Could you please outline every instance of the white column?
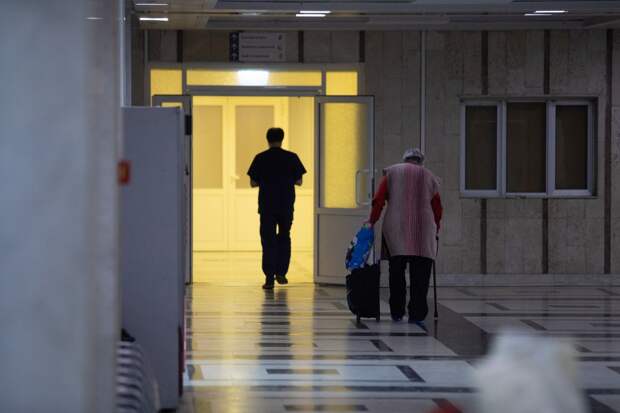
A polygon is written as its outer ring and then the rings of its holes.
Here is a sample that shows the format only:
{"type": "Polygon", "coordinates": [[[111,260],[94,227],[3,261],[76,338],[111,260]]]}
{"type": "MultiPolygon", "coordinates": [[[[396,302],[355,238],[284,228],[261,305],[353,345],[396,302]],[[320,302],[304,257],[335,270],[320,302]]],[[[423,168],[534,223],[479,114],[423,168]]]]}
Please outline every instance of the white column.
{"type": "Polygon", "coordinates": [[[9,0],[3,2],[0,25],[0,218],[0,412],[114,412],[115,372],[114,348],[119,329],[116,159],[119,131],[118,5],[112,0],[9,0]]]}

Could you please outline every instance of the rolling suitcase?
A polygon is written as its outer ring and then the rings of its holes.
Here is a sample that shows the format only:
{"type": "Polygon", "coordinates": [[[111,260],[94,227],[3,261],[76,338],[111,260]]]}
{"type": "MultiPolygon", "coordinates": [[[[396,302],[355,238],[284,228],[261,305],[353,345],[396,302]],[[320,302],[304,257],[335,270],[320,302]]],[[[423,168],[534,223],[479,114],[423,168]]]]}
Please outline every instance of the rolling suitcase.
{"type": "Polygon", "coordinates": [[[350,311],[357,316],[358,324],[362,318],[374,318],[380,322],[380,300],[379,296],[380,286],[380,263],[375,264],[363,266],[352,270],[350,274],[346,276],[346,285],[347,301],[350,311]]]}

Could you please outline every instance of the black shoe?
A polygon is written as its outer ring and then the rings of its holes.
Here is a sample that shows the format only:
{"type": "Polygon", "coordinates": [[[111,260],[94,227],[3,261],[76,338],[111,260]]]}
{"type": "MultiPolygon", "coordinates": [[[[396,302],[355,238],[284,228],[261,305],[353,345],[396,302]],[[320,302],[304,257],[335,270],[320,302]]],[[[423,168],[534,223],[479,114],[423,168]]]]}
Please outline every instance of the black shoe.
{"type": "Polygon", "coordinates": [[[275,280],[276,278],[277,283],[281,285],[285,285],[288,284],[288,280],[285,275],[276,275],[275,280]]]}
{"type": "Polygon", "coordinates": [[[403,316],[392,316],[392,320],[396,322],[400,322],[403,318],[403,316]]]}
{"type": "Polygon", "coordinates": [[[262,287],[265,290],[273,290],[274,288],[274,280],[272,279],[270,280],[266,280],[262,287]]]}

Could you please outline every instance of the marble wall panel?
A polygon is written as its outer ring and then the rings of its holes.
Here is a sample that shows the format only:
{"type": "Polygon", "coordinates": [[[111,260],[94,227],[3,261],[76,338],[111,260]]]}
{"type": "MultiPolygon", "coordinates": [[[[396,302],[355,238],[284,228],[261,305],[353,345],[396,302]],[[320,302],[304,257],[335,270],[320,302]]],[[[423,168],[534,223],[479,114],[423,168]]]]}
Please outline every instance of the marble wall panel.
{"type": "Polygon", "coordinates": [[[587,272],[598,274],[603,273],[604,269],[604,256],[602,247],[604,240],[604,219],[600,218],[590,218],[585,221],[586,225],[585,230],[585,243],[586,265],[587,272]]]}
{"type": "Polygon", "coordinates": [[[482,86],[481,81],[481,48],[481,39],[482,37],[480,32],[465,32],[463,35],[463,77],[464,89],[463,93],[467,95],[480,95],[482,86]]]}
{"type": "Polygon", "coordinates": [[[567,31],[560,31],[554,30],[550,32],[550,80],[550,92],[553,94],[561,94],[568,89],[568,72],[570,45],[570,33],[567,31]]]}
{"type": "Polygon", "coordinates": [[[329,62],[331,55],[331,33],[326,31],[319,31],[311,30],[304,32],[304,61],[308,63],[314,63],[329,62]]]}
{"type": "Polygon", "coordinates": [[[383,65],[383,38],[384,32],[378,31],[367,31],[365,34],[366,50],[365,56],[366,64],[372,64],[383,65]]]}
{"type": "Polygon", "coordinates": [[[297,63],[299,60],[299,32],[285,32],[285,58],[286,62],[293,63],[297,63]]]}
{"type": "Polygon", "coordinates": [[[359,61],[359,31],[335,31],[331,33],[331,40],[330,61],[336,63],[347,63],[359,61]]]}
{"type": "Polygon", "coordinates": [[[475,274],[480,272],[480,221],[479,217],[471,218],[465,218],[463,215],[462,220],[462,241],[461,245],[462,265],[462,273],[467,274],[475,274]]]}
{"type": "Polygon", "coordinates": [[[489,94],[494,95],[505,95],[507,91],[508,78],[507,61],[507,49],[506,32],[488,32],[488,78],[489,94]]]}
{"type": "Polygon", "coordinates": [[[527,31],[515,31],[506,33],[506,72],[507,76],[506,81],[506,92],[512,96],[518,96],[527,95],[527,91],[525,81],[525,76],[527,52],[527,31]]]}
{"type": "Polygon", "coordinates": [[[544,78],[544,32],[539,30],[537,31],[526,31],[526,51],[525,74],[525,87],[529,89],[535,89],[542,93],[544,78]]]}
{"type": "Polygon", "coordinates": [[[540,274],[542,271],[542,218],[524,219],[524,230],[525,236],[523,240],[522,258],[523,262],[523,272],[527,274],[540,274]]]}
{"type": "Polygon", "coordinates": [[[197,30],[188,30],[183,32],[183,60],[187,62],[197,62],[204,61],[202,62],[212,61],[213,57],[211,50],[211,36],[212,32],[197,30]]]}
{"type": "Polygon", "coordinates": [[[502,218],[489,218],[487,221],[487,272],[491,274],[496,274],[505,273],[505,246],[507,235],[505,226],[506,220],[502,218]]]}

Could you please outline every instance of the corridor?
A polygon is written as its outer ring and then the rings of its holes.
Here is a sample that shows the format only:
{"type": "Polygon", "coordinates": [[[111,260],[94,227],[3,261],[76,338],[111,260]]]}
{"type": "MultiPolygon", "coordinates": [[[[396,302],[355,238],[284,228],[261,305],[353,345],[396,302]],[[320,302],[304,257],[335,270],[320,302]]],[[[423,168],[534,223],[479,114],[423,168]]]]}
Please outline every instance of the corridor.
{"type": "Polygon", "coordinates": [[[435,326],[428,317],[429,334],[416,326],[390,321],[386,289],[382,291],[382,322],[369,319],[357,326],[347,307],[344,287],[316,287],[312,284],[293,284],[267,293],[254,286],[226,286],[219,283],[195,284],[189,288],[186,300],[187,309],[185,394],[179,411],[184,413],[237,412],[273,413],[286,412],[429,412],[441,400],[446,399],[462,407],[465,412],[475,412],[471,375],[477,359],[484,354],[494,334],[504,327],[519,328],[526,334],[539,334],[564,339],[572,338],[579,352],[580,379],[594,413],[620,412],[620,323],[615,321],[620,315],[620,287],[496,287],[440,288],[439,323],[435,326]]]}

